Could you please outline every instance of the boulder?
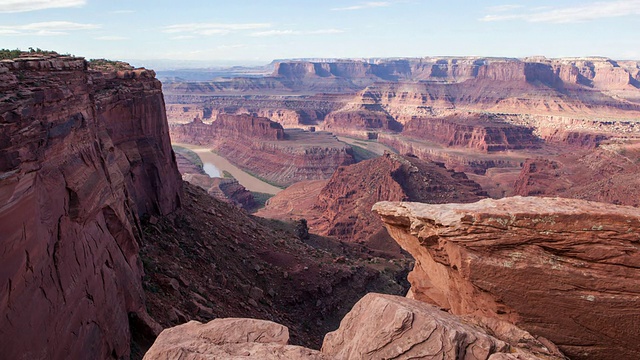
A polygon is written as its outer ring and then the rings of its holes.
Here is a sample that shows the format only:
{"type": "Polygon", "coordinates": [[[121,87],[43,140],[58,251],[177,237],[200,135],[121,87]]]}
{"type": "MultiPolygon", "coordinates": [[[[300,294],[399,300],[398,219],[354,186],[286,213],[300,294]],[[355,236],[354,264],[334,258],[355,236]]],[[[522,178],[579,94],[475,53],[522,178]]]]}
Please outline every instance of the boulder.
{"type": "Polygon", "coordinates": [[[250,319],[227,318],[225,319],[217,319],[205,324],[195,321],[164,330],[159,336],[154,344],[144,356],[144,360],[167,360],[172,359],[189,360],[212,359],[259,359],[263,360],[276,359],[330,359],[317,351],[297,346],[287,345],[289,340],[289,333],[286,327],[269,321],[250,319]]]}
{"type": "MultiPolygon", "coordinates": [[[[478,359],[493,359],[495,354],[503,353],[507,356],[522,356],[520,357],[497,357],[497,359],[539,359],[536,355],[511,346],[507,343],[490,335],[482,328],[466,323],[459,317],[440,310],[438,307],[407,298],[389,295],[370,293],[358,302],[342,321],[339,329],[326,335],[321,352],[339,359],[463,359],[467,360],[478,359]]],[[[539,351],[547,358],[562,358],[560,354],[553,354],[540,344],[539,351]]],[[[522,331],[522,335],[530,335],[522,331]]]]}

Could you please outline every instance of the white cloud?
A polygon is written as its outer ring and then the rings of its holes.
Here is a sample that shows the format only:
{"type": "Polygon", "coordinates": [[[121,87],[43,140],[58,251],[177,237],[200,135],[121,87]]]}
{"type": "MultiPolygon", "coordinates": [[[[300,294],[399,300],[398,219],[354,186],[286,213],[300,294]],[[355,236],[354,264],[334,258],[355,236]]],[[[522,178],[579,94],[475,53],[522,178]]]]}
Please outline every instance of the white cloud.
{"type": "Polygon", "coordinates": [[[305,31],[295,30],[271,30],[251,33],[250,35],[256,37],[280,36],[289,35],[308,35],[329,34],[333,34],[344,33],[344,31],[339,29],[320,29],[318,30],[305,31]]]}
{"type": "Polygon", "coordinates": [[[316,30],[305,32],[305,34],[333,34],[344,33],[344,30],[336,29],[319,29],[321,30],[316,30]]]}
{"type": "MultiPolygon", "coordinates": [[[[540,8],[526,9],[513,13],[503,13],[512,10],[517,10],[514,8],[508,9],[499,14],[489,14],[480,19],[482,21],[494,21],[521,20],[529,22],[568,23],[585,22],[605,18],[609,18],[633,15],[640,15],[640,0],[621,0],[617,1],[600,2],[570,7],[540,8]]],[[[499,12],[494,9],[493,12],[499,12]]]]}
{"type": "Polygon", "coordinates": [[[251,34],[251,36],[260,37],[276,36],[289,35],[293,35],[300,34],[300,32],[299,31],[289,30],[269,30],[267,31],[255,32],[251,34]]]}
{"type": "Polygon", "coordinates": [[[196,38],[196,36],[190,35],[180,35],[178,36],[171,37],[168,39],[175,40],[183,40],[192,39],[196,38]]]}
{"type": "Polygon", "coordinates": [[[121,36],[101,36],[95,38],[96,40],[109,41],[119,41],[128,40],[129,38],[121,36]]]}
{"type": "Polygon", "coordinates": [[[0,13],[12,13],[33,11],[54,8],[58,8],[79,7],[86,4],[86,0],[0,0],[0,13]]]}
{"type": "Polygon", "coordinates": [[[486,9],[490,12],[504,12],[522,8],[524,7],[523,5],[507,4],[503,5],[493,6],[486,9]]]}
{"type": "Polygon", "coordinates": [[[64,21],[52,21],[50,22],[41,22],[22,25],[6,26],[0,26],[0,35],[28,35],[43,36],[66,35],[70,31],[74,31],[96,29],[101,27],[101,25],[95,24],[86,24],[64,21]]]}
{"type": "Polygon", "coordinates": [[[225,35],[232,32],[253,30],[269,28],[272,25],[268,23],[238,23],[234,24],[216,23],[190,23],[186,24],[178,24],[167,26],[163,29],[163,33],[176,34],[186,34],[177,36],[190,36],[199,35],[204,36],[221,35],[225,35]]]}
{"type": "Polygon", "coordinates": [[[392,5],[392,2],[386,1],[380,1],[376,2],[367,2],[352,6],[344,7],[333,8],[330,10],[337,11],[345,11],[358,10],[371,8],[386,7],[392,5]]]}

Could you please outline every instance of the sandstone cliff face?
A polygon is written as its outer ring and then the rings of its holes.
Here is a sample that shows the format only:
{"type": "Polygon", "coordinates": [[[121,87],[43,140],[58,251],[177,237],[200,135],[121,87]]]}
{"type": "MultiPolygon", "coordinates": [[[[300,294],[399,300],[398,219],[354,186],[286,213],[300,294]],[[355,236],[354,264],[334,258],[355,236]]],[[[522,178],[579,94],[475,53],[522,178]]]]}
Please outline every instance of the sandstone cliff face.
{"type": "Polygon", "coordinates": [[[354,163],[351,147],[339,141],[331,134],[324,132],[310,132],[294,129],[284,132],[281,125],[264,118],[258,118],[247,115],[221,115],[210,125],[196,119],[191,124],[175,125],[171,127],[173,141],[210,146],[236,165],[271,182],[283,186],[287,186],[297,181],[329,178],[338,166],[354,163]]]}
{"type": "Polygon", "coordinates": [[[640,229],[640,212],[635,208],[559,198],[514,197],[497,200],[484,200],[471,204],[430,205],[413,203],[377,203],[374,209],[382,218],[393,238],[416,258],[416,266],[408,278],[412,284],[411,297],[441,306],[455,314],[472,314],[509,321],[536,335],[543,336],[552,341],[572,359],[609,359],[613,355],[619,358],[632,359],[640,356],[640,348],[637,341],[640,327],[636,302],[640,286],[638,265],[640,261],[637,234],[640,229]]]}
{"type": "Polygon", "coordinates": [[[532,128],[521,126],[515,126],[487,116],[473,115],[455,115],[443,118],[414,118],[405,125],[403,134],[408,136],[435,141],[446,146],[468,148],[484,152],[489,152],[529,148],[540,148],[541,140],[535,136],[532,128]]]}
{"type": "Polygon", "coordinates": [[[3,129],[0,135],[0,278],[0,334],[0,347],[4,357],[15,359],[48,358],[52,359],[123,358],[129,356],[131,335],[129,319],[147,319],[141,283],[142,265],[137,253],[140,239],[138,217],[145,214],[160,215],[173,211],[180,201],[180,181],[170,147],[160,84],[149,70],[136,70],[105,73],[89,71],[84,59],[63,57],[21,59],[0,62],[0,121],[3,129]]]}

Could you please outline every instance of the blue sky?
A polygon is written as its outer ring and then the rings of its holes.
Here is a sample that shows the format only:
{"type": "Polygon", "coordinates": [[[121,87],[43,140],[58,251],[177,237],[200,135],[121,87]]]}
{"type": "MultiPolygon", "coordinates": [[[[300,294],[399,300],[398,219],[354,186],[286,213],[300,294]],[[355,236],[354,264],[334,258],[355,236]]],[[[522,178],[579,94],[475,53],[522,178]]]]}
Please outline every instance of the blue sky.
{"type": "Polygon", "coordinates": [[[301,0],[238,0],[214,1],[170,0],[0,0],[0,48],[19,48],[38,47],[90,58],[133,59],[203,60],[213,63],[267,63],[277,58],[340,57],[411,57],[452,55],[495,56],[520,57],[538,55],[550,57],[581,56],[604,56],[616,59],[640,59],[640,0],[568,1],[533,0],[529,1],[398,0],[376,1],[342,0],[309,1],[301,0]]]}

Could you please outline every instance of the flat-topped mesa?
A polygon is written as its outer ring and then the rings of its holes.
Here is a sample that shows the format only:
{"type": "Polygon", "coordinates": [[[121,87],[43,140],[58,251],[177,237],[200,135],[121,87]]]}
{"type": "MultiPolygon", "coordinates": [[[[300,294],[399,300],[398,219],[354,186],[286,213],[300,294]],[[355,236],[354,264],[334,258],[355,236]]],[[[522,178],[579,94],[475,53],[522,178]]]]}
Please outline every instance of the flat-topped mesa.
{"type": "Polygon", "coordinates": [[[448,83],[457,83],[474,79],[499,81],[540,83],[553,87],[558,87],[580,85],[592,87],[612,89],[623,89],[631,86],[638,87],[638,63],[633,61],[623,61],[619,62],[606,58],[569,58],[549,59],[542,57],[533,57],[521,59],[511,58],[448,57],[429,57],[425,58],[361,60],[307,61],[283,61],[276,63],[272,77],[281,79],[311,81],[315,78],[333,78],[337,80],[350,80],[365,86],[380,81],[422,81],[448,83]]]}
{"type": "Polygon", "coordinates": [[[0,212],[0,335],[0,349],[4,358],[45,358],[50,359],[129,358],[132,332],[149,331],[141,281],[143,270],[138,251],[141,238],[139,217],[146,215],[160,216],[176,209],[180,203],[181,182],[171,150],[160,82],[145,70],[127,70],[120,76],[90,70],[85,59],[49,55],[0,61],[0,68],[0,212]]]}
{"type": "Polygon", "coordinates": [[[409,279],[412,285],[410,296],[448,309],[455,314],[472,314],[506,320],[534,334],[548,338],[572,359],[610,359],[613,353],[617,358],[634,359],[640,357],[640,320],[637,302],[640,291],[640,209],[571,199],[526,197],[514,197],[497,200],[487,199],[471,204],[430,205],[415,203],[377,203],[372,209],[380,215],[393,238],[417,260],[409,279]]]}

